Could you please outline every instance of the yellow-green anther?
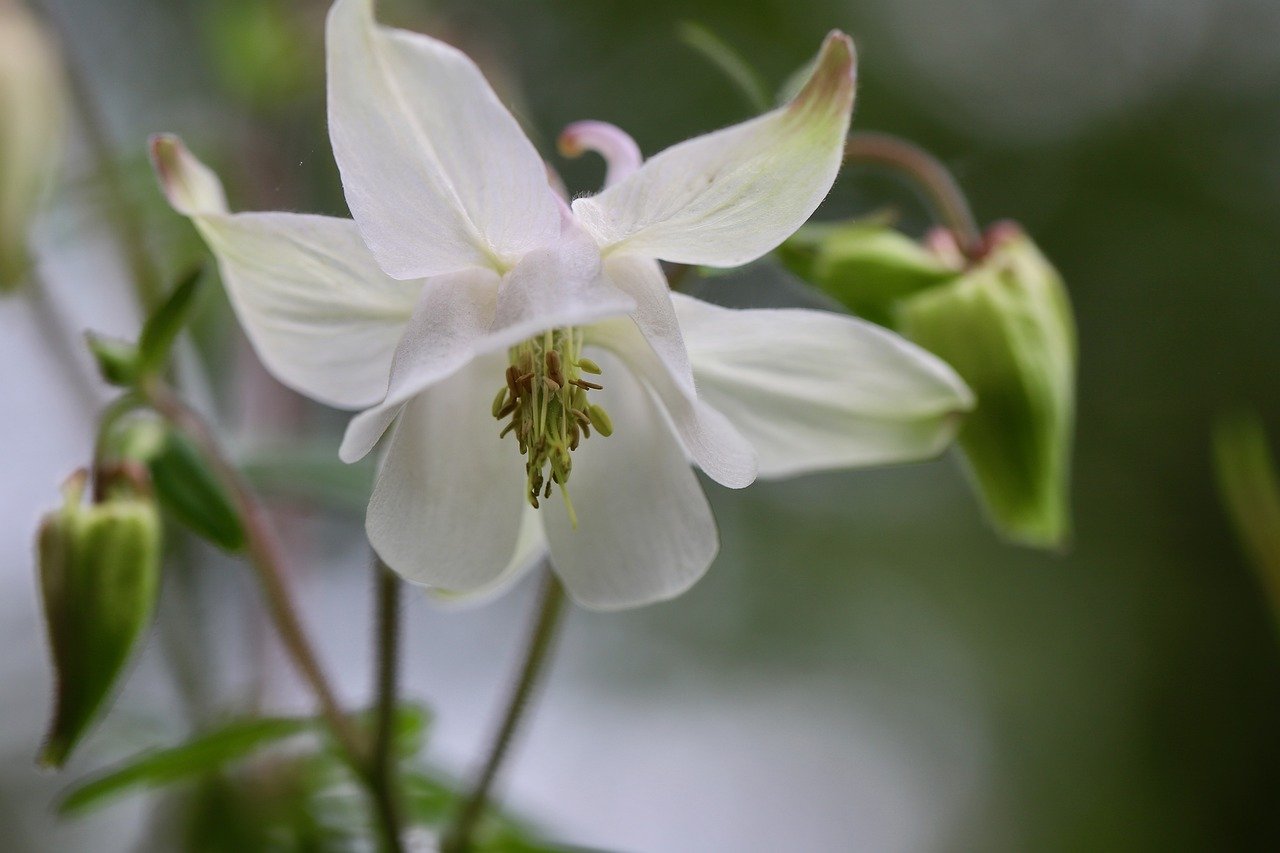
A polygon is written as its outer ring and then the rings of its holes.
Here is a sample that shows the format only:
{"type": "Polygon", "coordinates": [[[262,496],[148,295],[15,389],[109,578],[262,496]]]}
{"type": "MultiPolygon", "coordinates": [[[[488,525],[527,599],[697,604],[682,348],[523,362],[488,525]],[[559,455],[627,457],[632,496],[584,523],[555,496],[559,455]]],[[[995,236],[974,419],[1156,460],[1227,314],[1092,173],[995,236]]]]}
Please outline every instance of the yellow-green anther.
{"type": "MultiPolygon", "coordinates": [[[[598,375],[601,369],[593,360],[582,358],[583,335],[577,329],[563,328],[546,331],[511,348],[503,385],[494,400],[491,413],[499,420],[511,418],[501,432],[501,437],[514,432],[521,455],[526,457],[527,497],[531,505],[538,509],[541,500],[549,497],[553,484],[559,487],[572,523],[576,526],[576,517],[566,489],[572,470],[572,454],[589,435],[594,422],[587,394],[603,386],[581,379],[583,370],[598,375]]],[[[603,421],[611,432],[606,414],[603,421]]],[[[603,436],[608,433],[598,427],[603,436]]]]}
{"type": "Polygon", "coordinates": [[[590,422],[596,429],[599,434],[606,437],[610,436],[613,432],[613,428],[610,417],[604,409],[599,404],[591,404],[587,410],[590,422]]]}

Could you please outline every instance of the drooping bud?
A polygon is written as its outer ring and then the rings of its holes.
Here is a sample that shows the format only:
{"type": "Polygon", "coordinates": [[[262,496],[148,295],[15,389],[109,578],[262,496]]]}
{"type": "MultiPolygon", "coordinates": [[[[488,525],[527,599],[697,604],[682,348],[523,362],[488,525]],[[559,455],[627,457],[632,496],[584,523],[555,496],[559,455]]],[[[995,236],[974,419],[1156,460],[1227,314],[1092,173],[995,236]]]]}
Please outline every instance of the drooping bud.
{"type": "Polygon", "coordinates": [[[28,230],[59,160],[65,113],[64,83],[57,49],[47,32],[17,0],[0,0],[0,291],[14,287],[25,276],[30,262],[27,253],[28,230]]]}
{"type": "Polygon", "coordinates": [[[895,307],[899,300],[958,278],[962,271],[960,263],[943,259],[900,232],[880,222],[855,220],[846,223],[806,225],[779,247],[779,257],[792,272],[823,290],[859,316],[888,327],[895,326],[895,307]]]}
{"type": "Polygon", "coordinates": [[[56,697],[52,723],[38,759],[44,765],[60,767],[98,715],[151,617],[158,590],[161,549],[161,526],[155,506],[147,494],[145,471],[132,465],[105,474],[107,481],[96,484],[102,499],[86,506],[82,501],[87,475],[78,471],[64,486],[64,506],[46,516],[39,530],[37,546],[42,599],[56,677],[56,697]]]}
{"type": "Polygon", "coordinates": [[[1061,278],[1028,237],[1014,225],[998,225],[988,236],[989,253],[959,279],[904,300],[899,313],[901,330],[910,339],[947,361],[974,391],[979,404],[960,429],[959,442],[985,504],[998,528],[1012,539],[1040,547],[1060,547],[1069,535],[1069,462],[1074,420],[1076,357],[1076,335],[1071,307],[1061,278]]]}

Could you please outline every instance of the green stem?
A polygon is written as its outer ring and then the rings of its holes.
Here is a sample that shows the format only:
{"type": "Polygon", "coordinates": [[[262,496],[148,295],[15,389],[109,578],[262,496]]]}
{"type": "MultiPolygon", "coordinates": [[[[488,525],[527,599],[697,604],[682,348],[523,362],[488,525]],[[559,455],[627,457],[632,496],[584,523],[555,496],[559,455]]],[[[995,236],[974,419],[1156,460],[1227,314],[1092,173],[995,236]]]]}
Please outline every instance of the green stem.
{"type": "Polygon", "coordinates": [[[72,323],[62,310],[53,293],[33,262],[27,272],[27,287],[22,291],[29,301],[33,319],[39,328],[41,336],[53,353],[54,357],[75,387],[77,395],[88,405],[96,407],[101,399],[101,389],[96,372],[87,371],[80,360],[82,336],[72,330],[72,323]]]}
{"type": "Polygon", "coordinates": [[[845,163],[870,163],[895,169],[910,178],[929,200],[939,221],[953,233],[961,251],[967,258],[974,259],[982,254],[983,238],[966,198],[954,177],[936,157],[911,142],[887,134],[873,133],[854,133],[847,139],[845,151],[845,163]]]}
{"type": "Polygon", "coordinates": [[[159,303],[163,294],[159,275],[148,253],[138,210],[127,190],[123,176],[116,161],[105,118],[94,97],[86,75],[70,48],[70,33],[62,17],[48,0],[37,0],[42,16],[61,44],[70,100],[80,122],[98,176],[105,191],[108,210],[103,218],[113,230],[129,267],[143,312],[147,313],[159,303]]]}
{"type": "Polygon", "coordinates": [[[200,416],[158,379],[152,379],[142,390],[148,402],[177,428],[183,431],[198,447],[230,495],[245,526],[247,556],[259,577],[270,615],[288,654],[303,679],[316,697],[320,710],[340,748],[357,771],[365,767],[366,750],[354,724],[342,710],[302,625],[285,578],[282,549],[262,505],[222,449],[212,431],[200,416]]]}
{"type": "Polygon", "coordinates": [[[553,646],[565,601],[561,585],[548,565],[546,569],[536,618],[519,675],[510,693],[504,717],[488,749],[487,758],[468,795],[459,810],[440,848],[447,853],[467,853],[471,848],[472,836],[484,812],[492,787],[530,703],[553,646]]]}
{"type": "Polygon", "coordinates": [[[384,841],[389,853],[401,853],[403,846],[400,831],[401,825],[399,792],[394,749],[395,721],[397,706],[401,611],[401,587],[399,578],[376,557],[373,567],[376,579],[376,629],[375,724],[373,746],[369,764],[369,781],[373,790],[384,841]]]}

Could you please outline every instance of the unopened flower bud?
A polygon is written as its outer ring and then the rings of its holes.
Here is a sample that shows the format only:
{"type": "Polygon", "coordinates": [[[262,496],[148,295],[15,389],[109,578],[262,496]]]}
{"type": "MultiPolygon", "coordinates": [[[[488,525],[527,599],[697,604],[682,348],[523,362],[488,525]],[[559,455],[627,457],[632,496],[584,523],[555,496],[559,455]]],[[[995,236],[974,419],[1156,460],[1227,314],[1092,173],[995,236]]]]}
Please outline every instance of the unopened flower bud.
{"type": "Polygon", "coordinates": [[[82,502],[87,475],[78,471],[64,486],[64,507],[45,516],[38,534],[39,579],[56,678],[56,699],[52,723],[38,760],[43,764],[60,767],[96,717],[150,620],[157,595],[161,553],[161,528],[156,507],[146,494],[145,469],[126,466],[110,474],[111,482],[99,485],[104,499],[91,505],[82,502]]]}
{"type": "Polygon", "coordinates": [[[871,221],[852,221],[843,223],[811,225],[801,229],[779,248],[779,257],[792,272],[821,289],[861,317],[889,327],[894,326],[894,307],[899,300],[955,279],[961,274],[961,265],[946,261],[905,235],[884,224],[871,221]]]}
{"type": "Polygon", "coordinates": [[[18,0],[0,0],[0,290],[10,289],[23,278],[29,266],[27,247],[29,227],[58,161],[64,117],[64,87],[58,53],[48,34],[18,0]]]}
{"type": "Polygon", "coordinates": [[[978,403],[959,432],[959,442],[989,513],[1000,530],[1012,539],[1040,547],[1060,547],[1069,535],[1068,472],[1074,417],[1076,358],[1076,336],[1072,312],[1062,279],[1032,242],[1014,225],[998,225],[988,236],[989,253],[958,280],[910,298],[901,304],[900,325],[907,337],[946,360],[975,392],[978,403]]]}

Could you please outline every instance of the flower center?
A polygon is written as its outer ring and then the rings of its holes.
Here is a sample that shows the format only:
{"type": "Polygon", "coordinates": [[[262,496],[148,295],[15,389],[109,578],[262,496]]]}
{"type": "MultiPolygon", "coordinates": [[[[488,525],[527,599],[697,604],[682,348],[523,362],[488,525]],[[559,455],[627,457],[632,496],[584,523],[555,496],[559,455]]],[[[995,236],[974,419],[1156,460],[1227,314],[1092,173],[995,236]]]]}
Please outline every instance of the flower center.
{"type": "Polygon", "coordinates": [[[578,520],[566,488],[572,467],[572,452],[595,431],[606,437],[613,433],[610,418],[602,407],[588,402],[589,391],[602,389],[601,385],[581,378],[583,374],[600,375],[601,369],[595,362],[582,356],[583,333],[575,328],[561,328],[547,331],[510,348],[505,383],[494,398],[492,412],[497,420],[511,419],[501,431],[501,437],[513,434],[526,461],[528,499],[533,508],[539,508],[541,499],[549,498],[553,485],[559,488],[574,528],[578,520]]]}

